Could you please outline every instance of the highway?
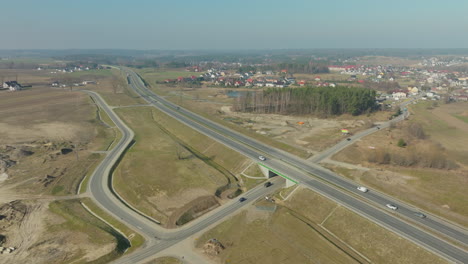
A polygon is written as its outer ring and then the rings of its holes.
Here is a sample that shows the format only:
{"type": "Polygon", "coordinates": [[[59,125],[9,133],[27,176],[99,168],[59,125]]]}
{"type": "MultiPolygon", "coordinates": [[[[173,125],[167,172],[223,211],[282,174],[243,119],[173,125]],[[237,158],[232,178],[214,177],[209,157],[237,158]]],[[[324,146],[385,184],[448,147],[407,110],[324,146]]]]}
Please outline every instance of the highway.
{"type": "Polygon", "coordinates": [[[413,214],[418,210],[411,206],[394,200],[387,196],[374,191],[363,193],[357,191],[356,184],[333,173],[315,164],[308,162],[276,149],[263,144],[195,114],[167,101],[147,89],[139,77],[132,71],[125,69],[131,80],[130,86],[143,98],[162,111],[183,123],[251,158],[255,159],[260,153],[268,158],[265,165],[295,180],[313,190],[321,193],[360,214],[439,254],[455,262],[468,263],[468,252],[428,233],[396,216],[401,216],[405,219],[409,219],[432,230],[440,233],[464,244],[468,244],[468,238],[466,230],[439,219],[426,218],[422,219],[413,214]],[[400,209],[390,212],[384,206],[388,203],[396,204],[400,209]],[[316,178],[309,176],[313,174],[316,178]]]}

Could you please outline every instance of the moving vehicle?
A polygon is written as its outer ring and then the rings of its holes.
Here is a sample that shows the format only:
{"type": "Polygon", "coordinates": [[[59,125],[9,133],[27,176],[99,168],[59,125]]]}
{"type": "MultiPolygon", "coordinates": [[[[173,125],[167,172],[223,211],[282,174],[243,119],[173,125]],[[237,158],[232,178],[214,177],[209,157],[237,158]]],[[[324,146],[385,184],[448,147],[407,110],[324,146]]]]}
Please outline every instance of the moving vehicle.
{"type": "Polygon", "coordinates": [[[391,204],[386,204],[386,207],[393,210],[397,210],[399,208],[395,205],[391,204]]]}
{"type": "Polygon", "coordinates": [[[243,202],[247,200],[245,197],[241,197],[239,200],[239,202],[243,202]]]}
{"type": "Polygon", "coordinates": [[[272,182],[267,182],[264,184],[264,188],[265,186],[266,188],[274,184],[270,183],[272,182]]]}
{"type": "Polygon", "coordinates": [[[351,141],[351,138],[347,138],[347,141],[351,141]]]}
{"type": "Polygon", "coordinates": [[[260,160],[264,161],[267,159],[263,156],[261,155],[257,158],[260,160]]]}
{"type": "Polygon", "coordinates": [[[369,191],[368,190],[367,188],[362,186],[358,186],[357,189],[360,191],[365,193],[369,191]]]}
{"type": "Polygon", "coordinates": [[[414,214],[419,217],[422,218],[426,218],[426,215],[420,212],[415,212],[414,214]]]}

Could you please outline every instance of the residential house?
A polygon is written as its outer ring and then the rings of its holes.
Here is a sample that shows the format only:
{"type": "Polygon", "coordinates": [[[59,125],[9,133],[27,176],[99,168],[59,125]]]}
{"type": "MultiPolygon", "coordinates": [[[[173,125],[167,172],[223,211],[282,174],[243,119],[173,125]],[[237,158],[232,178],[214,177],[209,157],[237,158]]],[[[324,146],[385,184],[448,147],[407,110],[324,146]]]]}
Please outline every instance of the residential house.
{"type": "Polygon", "coordinates": [[[9,89],[11,91],[17,91],[22,89],[22,86],[16,81],[7,81],[3,83],[3,88],[5,89],[9,89]]]}
{"type": "Polygon", "coordinates": [[[468,101],[468,95],[457,95],[459,96],[454,96],[454,100],[459,101],[468,101]]]}
{"type": "Polygon", "coordinates": [[[405,99],[407,98],[407,94],[405,92],[401,91],[396,91],[392,93],[392,96],[394,100],[398,100],[405,99]]]}
{"type": "Polygon", "coordinates": [[[408,92],[414,95],[417,95],[419,93],[419,89],[415,86],[416,87],[410,87],[412,86],[408,87],[408,92]]]}

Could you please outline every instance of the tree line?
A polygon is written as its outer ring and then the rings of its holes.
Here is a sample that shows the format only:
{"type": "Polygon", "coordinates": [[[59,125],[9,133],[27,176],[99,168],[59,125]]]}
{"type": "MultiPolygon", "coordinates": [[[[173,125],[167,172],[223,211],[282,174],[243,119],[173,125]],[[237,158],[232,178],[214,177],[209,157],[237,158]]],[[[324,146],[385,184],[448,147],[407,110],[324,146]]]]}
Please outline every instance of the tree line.
{"type": "Polygon", "coordinates": [[[295,63],[280,63],[267,65],[257,67],[260,69],[257,69],[262,71],[271,70],[276,71],[287,70],[289,74],[290,73],[294,74],[295,73],[317,74],[320,73],[329,73],[329,71],[328,64],[324,62],[318,62],[310,61],[307,63],[303,63],[299,62],[295,63]]]}
{"type": "Polygon", "coordinates": [[[262,91],[242,93],[236,100],[233,107],[235,111],[246,112],[275,114],[298,115],[313,114],[321,116],[341,115],[346,113],[357,115],[375,110],[378,106],[375,101],[376,91],[357,87],[346,87],[312,87],[290,88],[269,88],[262,91]]]}

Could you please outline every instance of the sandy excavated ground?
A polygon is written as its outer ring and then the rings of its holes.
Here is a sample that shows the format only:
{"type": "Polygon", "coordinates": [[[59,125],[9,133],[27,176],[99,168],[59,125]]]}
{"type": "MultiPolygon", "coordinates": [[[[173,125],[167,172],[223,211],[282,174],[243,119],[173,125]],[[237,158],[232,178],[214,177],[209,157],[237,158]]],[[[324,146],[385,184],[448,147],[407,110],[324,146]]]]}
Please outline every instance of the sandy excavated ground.
{"type": "Polygon", "coordinates": [[[48,79],[38,75],[32,75],[26,79],[32,83],[44,83],[36,85],[31,89],[17,92],[0,91],[0,170],[0,238],[4,238],[4,243],[0,240],[0,246],[17,248],[14,252],[9,254],[0,254],[0,263],[63,263],[73,255],[81,254],[91,261],[113,250],[116,245],[111,243],[97,248],[89,243],[85,233],[59,228],[50,233],[49,227],[59,225],[66,220],[48,210],[49,202],[70,197],[58,197],[50,195],[50,186],[46,189],[46,184],[37,180],[45,178],[49,174],[70,180],[70,172],[76,162],[74,154],[63,155],[59,154],[63,144],[72,144],[87,149],[96,135],[94,125],[91,121],[95,116],[96,109],[84,93],[64,91],[46,86],[48,79]]]}
{"type": "Polygon", "coordinates": [[[267,135],[275,139],[297,147],[305,149],[310,153],[316,153],[332,145],[344,137],[341,133],[341,129],[345,128],[355,132],[359,131],[368,123],[379,122],[364,116],[358,118],[342,119],[321,119],[309,116],[290,116],[271,114],[256,114],[233,112],[230,106],[222,106],[221,111],[228,116],[232,118],[238,118],[244,121],[242,125],[260,134],[267,135]]]}
{"type": "Polygon", "coordinates": [[[52,232],[47,229],[52,225],[58,225],[65,221],[63,218],[52,213],[48,209],[49,200],[23,201],[16,200],[12,202],[4,204],[0,207],[0,215],[2,216],[0,222],[0,233],[7,238],[3,247],[13,247],[17,249],[9,254],[5,253],[0,255],[0,263],[63,263],[69,261],[71,255],[75,255],[80,252],[86,252],[84,258],[91,260],[96,259],[103,255],[108,253],[115,248],[115,244],[111,243],[98,248],[89,243],[87,236],[82,233],[76,233],[72,231],[56,231],[52,232]]]}

